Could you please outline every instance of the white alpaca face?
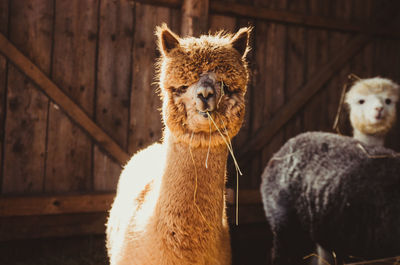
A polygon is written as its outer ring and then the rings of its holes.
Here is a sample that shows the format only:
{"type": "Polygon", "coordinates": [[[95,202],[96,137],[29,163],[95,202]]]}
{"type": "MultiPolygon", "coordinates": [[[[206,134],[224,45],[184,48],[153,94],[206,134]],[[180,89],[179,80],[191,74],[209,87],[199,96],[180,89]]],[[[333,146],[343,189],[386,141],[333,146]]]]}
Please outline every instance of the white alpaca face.
{"type": "Polygon", "coordinates": [[[399,95],[398,86],[389,80],[380,78],[364,79],[360,81],[353,86],[346,96],[346,102],[350,108],[350,120],[353,128],[367,135],[384,135],[393,125],[396,119],[396,104],[398,101],[399,95]]]}
{"type": "Polygon", "coordinates": [[[361,94],[357,94],[350,104],[351,111],[351,115],[355,118],[361,119],[368,123],[372,125],[381,123],[383,121],[389,116],[395,115],[396,111],[396,105],[397,99],[392,95],[387,92],[382,92],[384,93],[365,95],[361,94]]]}

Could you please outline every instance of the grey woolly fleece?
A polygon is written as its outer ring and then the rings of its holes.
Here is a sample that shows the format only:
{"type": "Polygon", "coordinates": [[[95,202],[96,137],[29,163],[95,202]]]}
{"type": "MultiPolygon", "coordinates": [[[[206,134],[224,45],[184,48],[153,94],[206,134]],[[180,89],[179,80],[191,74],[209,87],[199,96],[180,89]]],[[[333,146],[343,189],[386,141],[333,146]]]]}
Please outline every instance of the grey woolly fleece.
{"type": "MultiPolygon", "coordinates": [[[[335,251],[339,262],[350,255],[364,259],[370,259],[400,255],[400,157],[371,158],[358,146],[359,142],[352,138],[329,133],[309,132],[290,139],[270,160],[262,175],[261,192],[266,216],[274,235],[273,250],[273,264],[303,264],[303,257],[314,252],[317,243],[329,251],[335,251]]],[[[365,150],[371,155],[393,155],[394,151],[381,147],[365,146],[365,150]]]]}

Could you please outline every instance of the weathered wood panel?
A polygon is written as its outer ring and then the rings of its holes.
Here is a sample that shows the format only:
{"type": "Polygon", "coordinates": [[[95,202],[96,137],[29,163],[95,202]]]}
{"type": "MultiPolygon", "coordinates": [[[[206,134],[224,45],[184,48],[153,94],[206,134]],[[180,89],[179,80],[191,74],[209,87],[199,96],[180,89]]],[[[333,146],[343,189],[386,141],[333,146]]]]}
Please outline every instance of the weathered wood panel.
{"type": "MultiPolygon", "coordinates": [[[[209,30],[214,33],[215,32],[222,31],[235,32],[236,28],[236,17],[232,16],[228,16],[217,14],[209,14],[209,30]]],[[[235,2],[233,1],[231,0],[231,2],[235,2]]]]}
{"type": "Polygon", "coordinates": [[[5,241],[9,240],[33,238],[50,237],[66,237],[87,235],[100,234],[105,234],[105,225],[107,218],[107,214],[103,212],[100,213],[73,214],[59,215],[44,216],[14,217],[8,217],[0,218],[0,241],[5,241]]]}
{"type": "Polygon", "coordinates": [[[36,84],[40,90],[41,90],[53,101],[76,123],[90,135],[96,142],[101,144],[102,148],[108,152],[115,160],[123,164],[129,159],[129,155],[106,133],[88,116],[83,109],[68,96],[44,73],[28,58],[24,55],[2,34],[0,34],[0,52],[6,55],[7,59],[36,84]]]}
{"type": "MultiPolygon", "coordinates": [[[[252,98],[259,92],[255,90],[256,85],[254,75],[255,77],[256,62],[256,55],[254,48],[256,37],[256,29],[255,27],[256,21],[251,19],[245,18],[237,18],[237,29],[244,27],[254,27],[250,36],[249,44],[252,48],[247,55],[248,66],[250,71],[250,76],[246,94],[245,97],[246,106],[245,113],[244,122],[237,136],[234,138],[232,143],[236,157],[237,158],[241,151],[241,147],[245,146],[251,136],[252,132],[252,105],[251,107],[252,98]]],[[[240,163],[238,160],[243,175],[239,177],[239,189],[251,187],[254,180],[251,174],[252,170],[251,167],[251,163],[240,163]]],[[[236,173],[233,161],[230,157],[228,160],[228,186],[232,186],[236,187],[236,173]]],[[[242,3],[246,2],[246,0],[239,0],[238,2],[242,3]]],[[[239,201],[244,196],[240,195],[239,201]]],[[[239,213],[241,217],[241,212],[239,212],[239,213]]]]}
{"type": "MultiPolygon", "coordinates": [[[[309,79],[319,70],[321,66],[327,63],[329,59],[329,41],[328,32],[324,30],[314,29],[309,29],[307,32],[307,64],[306,68],[307,74],[307,79],[309,79]]],[[[321,128],[326,128],[326,120],[323,111],[326,99],[326,93],[321,91],[309,101],[307,105],[304,109],[304,117],[303,119],[305,131],[315,131],[321,128]]],[[[309,9],[308,11],[310,15],[314,15],[318,14],[325,15],[329,15],[329,5],[317,0],[310,0],[309,5],[309,9]]]]}
{"type": "MultiPolygon", "coordinates": [[[[161,135],[161,117],[160,112],[161,102],[156,92],[158,86],[154,83],[155,79],[154,74],[154,64],[156,56],[156,48],[154,32],[154,27],[170,20],[170,10],[167,8],[150,6],[137,3],[135,10],[135,25],[141,25],[136,28],[134,36],[134,42],[132,54],[133,58],[132,87],[131,98],[129,148],[129,152],[133,153],[160,139],[161,135]]],[[[175,33],[180,31],[175,29],[175,33]]]]}
{"type": "MultiPolygon", "coordinates": [[[[48,101],[47,97],[37,89],[33,83],[13,66],[9,65],[8,71],[7,96],[7,115],[5,125],[4,162],[2,193],[31,192],[41,192],[43,188],[46,136],[47,115],[48,101]]],[[[53,4],[51,0],[36,0],[31,2],[21,1],[11,1],[10,12],[10,26],[9,39],[25,54],[44,72],[49,73],[50,69],[51,35],[52,30],[53,4]]]]}
{"type": "MultiPolygon", "coordinates": [[[[1,188],[3,181],[2,182],[3,177],[3,144],[5,132],[4,123],[5,119],[6,109],[6,104],[7,72],[8,68],[7,65],[7,61],[5,57],[0,53],[0,191],[3,189],[1,188]]],[[[8,28],[9,6],[9,1],[0,1],[0,32],[6,36],[8,35],[8,28]]]]}
{"type": "Polygon", "coordinates": [[[89,193],[91,194],[75,195],[42,196],[38,196],[4,197],[0,198],[0,217],[23,216],[46,215],[81,213],[105,212],[111,207],[115,194],[113,193],[102,193],[97,194],[89,193]]]}
{"type": "MultiPolygon", "coordinates": [[[[266,66],[267,37],[266,34],[268,27],[267,22],[258,20],[255,22],[254,39],[253,52],[256,54],[254,58],[255,62],[253,71],[252,84],[253,91],[250,96],[250,103],[248,107],[251,116],[250,119],[250,134],[254,134],[258,130],[259,130],[264,122],[263,114],[264,106],[264,100],[267,94],[266,87],[266,66]]],[[[245,175],[250,174],[250,176],[242,179],[243,186],[247,188],[253,186],[254,176],[258,174],[262,166],[261,157],[256,156],[251,160],[250,171],[245,175]]]]}
{"type": "MultiPolygon", "coordinates": [[[[373,54],[375,64],[373,70],[373,76],[377,76],[379,75],[383,77],[390,78],[400,83],[400,75],[399,71],[400,59],[400,53],[399,49],[400,41],[398,40],[388,40],[380,39],[375,42],[375,50],[373,54]]],[[[386,142],[387,146],[394,149],[400,153],[400,117],[399,115],[397,118],[397,123],[393,130],[388,134],[386,142]]],[[[398,104],[398,114],[400,114],[400,104],[398,104]]]]}
{"type": "MultiPolygon", "coordinates": [[[[285,84],[286,56],[287,26],[280,24],[270,23],[268,27],[267,36],[266,67],[264,74],[266,78],[265,90],[268,91],[266,96],[264,99],[264,120],[268,120],[275,115],[280,108],[284,105],[285,99],[285,84]]],[[[280,130],[274,135],[269,144],[266,145],[261,152],[261,161],[262,165],[258,175],[261,175],[262,171],[272,154],[277,151],[284,141],[284,131],[280,130]]],[[[271,0],[267,7],[276,10],[285,10],[287,6],[287,1],[277,0],[271,0]]],[[[257,189],[260,184],[260,178],[256,178],[257,181],[253,181],[253,188],[257,189]]]]}
{"type": "MultiPolygon", "coordinates": [[[[325,120],[327,121],[323,126],[323,131],[332,131],[334,121],[337,111],[339,105],[342,88],[343,86],[348,80],[347,76],[353,71],[351,67],[350,61],[335,74],[327,85],[324,90],[324,107],[326,110],[324,114],[325,120]]],[[[344,46],[351,40],[352,36],[348,33],[334,32],[329,32],[329,44],[328,46],[330,57],[334,56],[336,54],[337,50],[344,46]]],[[[346,20],[351,20],[353,16],[352,14],[354,9],[353,2],[349,1],[347,2],[341,2],[340,4],[334,5],[331,11],[331,16],[341,19],[346,20]]]]}
{"type": "MultiPolygon", "coordinates": [[[[56,1],[55,12],[54,39],[54,49],[52,71],[52,78],[64,91],[68,95],[84,109],[89,116],[93,116],[94,105],[95,71],[97,34],[98,0],[75,1],[56,1]]],[[[77,126],[72,122],[56,104],[51,103],[49,111],[48,142],[45,188],[46,192],[84,191],[92,188],[92,140],[77,126]]]]}
{"type": "MultiPolygon", "coordinates": [[[[287,32],[286,61],[286,74],[285,72],[286,80],[285,88],[286,96],[286,100],[291,99],[295,94],[304,84],[306,80],[306,70],[305,66],[306,58],[306,30],[304,27],[288,26],[287,32]]],[[[303,116],[301,111],[289,121],[285,127],[285,138],[289,139],[302,132],[303,130],[303,116]]],[[[304,1],[288,1],[288,10],[293,12],[306,13],[307,11],[307,3],[304,1]]]]}
{"type": "MultiPolygon", "coordinates": [[[[114,1],[108,0],[106,1],[101,1],[100,10],[99,40],[97,74],[96,105],[95,120],[122,148],[126,150],[128,137],[129,107],[130,101],[129,101],[131,81],[132,57],[126,55],[131,53],[133,42],[133,30],[134,12],[133,5],[126,0],[114,1]]],[[[96,145],[94,147],[94,189],[99,191],[102,190],[115,190],[119,175],[121,170],[121,166],[113,160],[96,145]]]]}
{"type": "Polygon", "coordinates": [[[195,36],[197,37],[203,34],[207,33],[207,29],[209,28],[208,24],[209,6],[209,0],[183,0],[181,7],[182,12],[181,25],[181,36],[195,36]]]}

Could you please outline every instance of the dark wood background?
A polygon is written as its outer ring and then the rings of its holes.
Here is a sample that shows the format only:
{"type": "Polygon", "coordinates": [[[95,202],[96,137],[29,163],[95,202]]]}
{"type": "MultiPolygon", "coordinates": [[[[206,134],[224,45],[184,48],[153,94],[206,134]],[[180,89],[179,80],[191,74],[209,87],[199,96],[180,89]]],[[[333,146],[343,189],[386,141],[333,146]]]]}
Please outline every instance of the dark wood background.
{"type": "MultiPolygon", "coordinates": [[[[160,139],[162,127],[159,114],[160,103],[154,83],[154,61],[158,54],[155,48],[154,27],[164,22],[178,34],[213,32],[220,30],[235,31],[243,26],[254,26],[251,42],[252,50],[248,57],[251,69],[251,78],[247,95],[247,112],[244,126],[234,141],[234,148],[244,175],[240,179],[240,221],[247,233],[235,233],[233,238],[241,241],[258,236],[265,225],[258,191],[261,173],[269,158],[288,139],[304,131],[331,131],[343,84],[347,82],[347,74],[353,73],[363,78],[381,75],[400,83],[400,2],[391,0],[252,0],[221,1],[169,0],[134,1],[122,0],[11,0],[2,0],[0,7],[0,240],[20,238],[98,233],[104,232],[104,219],[115,189],[121,166],[131,154],[160,139]],[[187,20],[193,18],[201,26],[188,28],[187,20]],[[199,2],[206,7],[191,9],[184,5],[194,6],[199,2]]],[[[400,151],[400,125],[389,135],[388,146],[400,151]]],[[[235,187],[234,174],[230,174],[228,186],[235,187]]]]}

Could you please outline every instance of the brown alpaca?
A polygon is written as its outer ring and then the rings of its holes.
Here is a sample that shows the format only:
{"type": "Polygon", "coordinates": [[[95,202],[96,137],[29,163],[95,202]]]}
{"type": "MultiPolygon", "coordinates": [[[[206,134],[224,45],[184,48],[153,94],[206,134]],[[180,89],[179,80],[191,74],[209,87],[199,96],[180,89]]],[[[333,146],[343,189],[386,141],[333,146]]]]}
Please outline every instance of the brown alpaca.
{"type": "Polygon", "coordinates": [[[231,254],[228,224],[225,211],[225,195],[226,167],[228,150],[223,138],[209,118],[209,114],[223,133],[231,138],[237,134],[242,124],[245,111],[244,98],[249,75],[245,57],[248,51],[249,28],[242,28],[234,35],[220,33],[214,36],[202,36],[198,38],[179,38],[164,25],[157,28],[158,44],[161,55],[159,62],[159,81],[163,103],[162,113],[165,126],[163,144],[155,144],[133,156],[124,169],[120,177],[116,198],[111,210],[107,226],[107,246],[111,265],[173,265],[196,264],[222,265],[231,264],[231,254]]]}

